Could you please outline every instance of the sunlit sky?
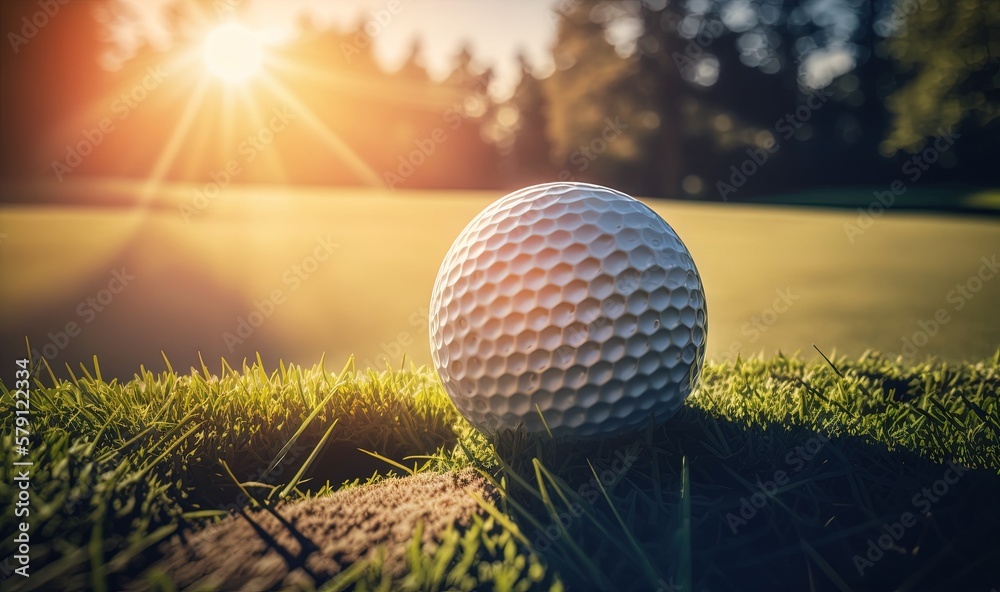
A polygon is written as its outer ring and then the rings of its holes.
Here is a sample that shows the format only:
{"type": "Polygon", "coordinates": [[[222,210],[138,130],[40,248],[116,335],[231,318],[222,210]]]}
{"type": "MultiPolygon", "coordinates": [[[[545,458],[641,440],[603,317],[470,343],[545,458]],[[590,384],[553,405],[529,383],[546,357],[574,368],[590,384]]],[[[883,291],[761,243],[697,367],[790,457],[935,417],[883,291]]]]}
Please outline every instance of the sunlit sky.
{"type": "MultiPolygon", "coordinates": [[[[480,65],[493,67],[497,77],[495,90],[500,94],[507,94],[520,77],[516,57],[522,50],[541,74],[551,69],[550,49],[555,37],[555,21],[553,14],[559,0],[397,0],[401,9],[375,34],[373,46],[377,57],[386,68],[396,68],[407,57],[414,39],[418,37],[423,41],[425,64],[432,76],[441,78],[451,71],[457,51],[463,43],[468,43],[480,65]]],[[[239,18],[249,26],[262,31],[275,40],[286,39],[294,34],[297,23],[306,16],[321,26],[347,27],[373,18],[373,14],[387,9],[390,0],[245,0],[245,8],[239,18]]],[[[164,8],[172,0],[125,0],[143,20],[141,30],[157,45],[170,43],[161,18],[164,8]]],[[[236,6],[240,0],[228,0],[236,6]]],[[[134,41],[126,35],[126,43],[134,41]]]]}
{"type": "MultiPolygon", "coordinates": [[[[309,18],[319,27],[348,28],[359,22],[368,23],[381,13],[384,24],[373,24],[372,46],[379,62],[389,70],[398,67],[409,54],[413,41],[418,38],[423,42],[425,66],[433,77],[440,79],[453,69],[457,52],[463,44],[469,44],[480,67],[492,66],[495,74],[493,90],[498,97],[508,96],[519,79],[518,53],[523,51],[538,74],[545,76],[553,67],[550,50],[555,40],[557,18],[555,12],[565,0],[226,0],[225,0],[214,0],[208,4],[209,17],[222,21],[235,15],[236,11],[217,11],[219,6],[238,6],[240,20],[277,44],[294,37],[298,23],[309,18]],[[391,4],[399,7],[395,15],[388,12],[391,4]]],[[[806,9],[818,22],[833,26],[831,44],[812,53],[802,63],[805,84],[814,87],[824,87],[836,76],[851,69],[855,63],[851,53],[841,45],[856,24],[850,10],[844,10],[841,0],[817,0],[806,9]]],[[[144,37],[164,48],[170,44],[169,32],[164,25],[164,8],[177,0],[121,0],[139,20],[139,27],[133,20],[116,32],[124,47],[135,44],[139,38],[144,37]]],[[[730,21],[750,27],[758,21],[746,0],[734,0],[726,8],[730,21]],[[741,8],[749,16],[745,24],[737,17],[741,8]]],[[[622,48],[631,43],[635,33],[626,26],[609,32],[612,41],[622,48]]]]}

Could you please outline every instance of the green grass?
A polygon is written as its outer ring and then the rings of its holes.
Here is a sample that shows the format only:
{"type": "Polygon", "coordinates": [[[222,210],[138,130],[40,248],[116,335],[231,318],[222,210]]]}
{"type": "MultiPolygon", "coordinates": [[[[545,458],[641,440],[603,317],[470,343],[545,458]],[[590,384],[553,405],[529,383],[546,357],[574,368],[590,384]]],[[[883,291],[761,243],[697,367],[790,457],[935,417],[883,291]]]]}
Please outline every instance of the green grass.
{"type": "MultiPolygon", "coordinates": [[[[418,365],[431,364],[427,332],[428,298],[445,253],[465,226],[502,191],[374,191],[320,187],[231,186],[189,225],[182,220],[175,203],[190,199],[192,185],[165,184],[152,210],[79,207],[112,194],[134,199],[146,186],[133,182],[80,179],[23,192],[13,187],[8,195],[50,196],[62,205],[0,207],[0,265],[6,281],[0,283],[0,351],[22,351],[25,334],[39,350],[71,320],[84,329],[59,355],[57,364],[85,362],[97,352],[108,376],[129,377],[140,364],[159,371],[161,349],[179,367],[198,366],[197,350],[211,360],[253,358],[257,350],[270,367],[282,359],[311,364],[324,352],[339,363],[354,354],[359,366],[383,367],[383,358],[395,365],[403,352],[418,365]],[[124,267],[137,278],[91,323],[78,315],[78,306],[107,285],[112,271],[124,267]],[[271,317],[246,340],[230,349],[220,335],[231,331],[277,288],[287,296],[271,317]],[[283,275],[315,251],[318,239],[328,237],[341,246],[300,285],[285,283],[283,275]]],[[[1000,312],[1000,280],[986,281],[972,299],[954,300],[953,290],[979,272],[982,260],[998,254],[1000,224],[996,218],[981,216],[940,216],[893,209],[871,221],[861,220],[855,208],[829,209],[651,200],[647,203],[681,235],[698,265],[712,317],[707,356],[715,361],[763,352],[813,355],[812,344],[856,358],[869,348],[894,353],[942,308],[951,318],[918,352],[952,361],[987,358],[997,347],[1000,312]],[[787,309],[778,292],[797,296],[787,309]],[[848,225],[866,227],[856,236],[848,225]]],[[[826,192],[868,204],[873,198],[869,189],[826,192]]]]}
{"type": "MultiPolygon", "coordinates": [[[[375,560],[348,568],[327,589],[554,589],[719,590],[734,589],[989,590],[997,581],[1000,477],[1000,354],[976,363],[903,363],[872,354],[828,362],[779,357],[707,366],[698,393],[664,427],[586,445],[507,431],[489,442],[461,419],[431,372],[416,368],[379,372],[284,366],[266,369],[261,364],[154,374],[143,370],[128,382],[102,379],[99,368],[82,369],[69,381],[38,371],[32,392],[32,577],[7,579],[4,590],[118,590],[157,558],[157,544],[182,529],[202,526],[239,507],[269,505],[414,472],[476,467],[496,483],[502,495],[483,520],[451,533],[430,557],[412,548],[405,578],[392,582],[375,560]],[[860,575],[854,560],[906,511],[919,515],[886,552],[860,575]],[[916,497],[949,474],[949,462],[969,469],[935,501],[916,497]]],[[[6,501],[15,498],[12,399],[6,382],[2,397],[1,556],[12,555],[11,535],[20,520],[6,501]]]]}

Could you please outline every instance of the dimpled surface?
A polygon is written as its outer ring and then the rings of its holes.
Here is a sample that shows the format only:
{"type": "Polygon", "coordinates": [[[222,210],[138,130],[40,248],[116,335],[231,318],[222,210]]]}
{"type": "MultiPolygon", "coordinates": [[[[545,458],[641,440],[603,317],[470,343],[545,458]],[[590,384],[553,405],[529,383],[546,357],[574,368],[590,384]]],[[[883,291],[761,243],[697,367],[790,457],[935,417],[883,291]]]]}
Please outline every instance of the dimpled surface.
{"type": "Polygon", "coordinates": [[[592,184],[554,183],[530,187],[510,194],[487,207],[462,232],[448,252],[436,278],[431,301],[429,324],[432,358],[446,390],[464,416],[486,434],[521,424],[529,431],[541,433],[547,425],[554,435],[581,437],[616,434],[647,425],[651,414],[657,425],[675,413],[696,384],[703,361],[707,334],[707,312],[702,282],[688,250],[670,226],[646,205],[622,193],[592,184]]]}

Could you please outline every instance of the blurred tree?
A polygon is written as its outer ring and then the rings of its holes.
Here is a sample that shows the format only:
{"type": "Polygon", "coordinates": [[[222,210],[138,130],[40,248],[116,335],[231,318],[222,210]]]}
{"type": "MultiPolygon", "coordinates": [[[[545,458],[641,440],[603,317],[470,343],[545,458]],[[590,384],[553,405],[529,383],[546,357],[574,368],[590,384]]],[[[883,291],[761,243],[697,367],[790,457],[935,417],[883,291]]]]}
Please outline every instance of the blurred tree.
{"type": "Polygon", "coordinates": [[[928,136],[940,136],[944,130],[955,128],[966,118],[981,127],[996,121],[1000,113],[1000,5],[997,0],[898,0],[884,27],[891,36],[889,46],[891,55],[911,78],[887,99],[894,117],[891,133],[886,141],[885,151],[891,153],[901,149],[915,150],[921,147],[928,136]]]}
{"type": "Polygon", "coordinates": [[[109,74],[100,67],[100,59],[106,47],[107,38],[97,15],[107,13],[112,2],[77,2],[48,6],[48,11],[57,10],[50,16],[37,2],[0,2],[0,17],[5,43],[0,60],[0,80],[4,86],[0,98],[0,134],[3,138],[3,157],[0,161],[0,174],[7,176],[54,176],[53,165],[69,162],[69,166],[82,159],[76,151],[94,143],[84,136],[84,131],[96,139],[103,112],[93,112],[92,106],[97,103],[104,110],[114,97],[105,95],[109,84],[109,74]]]}
{"type": "Polygon", "coordinates": [[[354,26],[343,34],[343,39],[340,43],[339,52],[351,70],[369,73],[381,72],[374,54],[374,39],[366,30],[367,21],[359,17],[354,26]]]}
{"type": "Polygon", "coordinates": [[[805,180],[813,180],[815,184],[832,185],[845,183],[844,168],[851,170],[849,182],[853,184],[874,184],[890,182],[898,169],[898,164],[885,160],[880,151],[880,146],[889,130],[890,115],[884,100],[898,85],[894,72],[894,65],[888,54],[885,40],[875,32],[880,28],[879,5],[891,5],[890,2],[860,2],[851,13],[857,24],[851,32],[849,42],[854,61],[854,67],[834,78],[818,91],[830,100],[819,110],[815,111],[810,122],[816,137],[795,167],[806,174],[805,180]],[[840,167],[828,166],[835,161],[840,167]]]}
{"type": "MultiPolygon", "coordinates": [[[[535,74],[525,55],[521,53],[518,57],[521,71],[521,78],[512,96],[506,106],[510,111],[500,110],[500,125],[510,131],[510,141],[506,147],[507,159],[513,169],[509,173],[522,184],[537,180],[552,173],[552,148],[546,133],[547,123],[547,103],[542,82],[535,74]]],[[[503,142],[502,134],[499,140],[503,142]]]]}
{"type": "Polygon", "coordinates": [[[254,103],[223,101],[221,85],[201,69],[181,65],[174,59],[197,47],[207,30],[229,14],[217,15],[212,0],[175,0],[164,12],[172,48],[156,47],[143,38],[123,46],[110,36],[117,25],[138,20],[122,2],[110,0],[64,6],[37,36],[29,28],[35,2],[0,3],[11,47],[2,57],[3,83],[11,90],[0,97],[0,121],[7,151],[2,174],[51,174],[50,166],[109,116],[115,129],[71,174],[131,175],[202,181],[240,153],[243,140],[261,129],[258,117],[297,99],[311,123],[291,125],[253,166],[246,167],[239,181],[356,184],[380,175],[403,187],[489,187],[555,178],[598,181],[640,194],[719,198],[718,182],[733,179],[733,170],[773,140],[781,144],[739,189],[738,198],[825,185],[880,184],[898,177],[907,157],[895,151],[921,149],[927,137],[955,127],[963,139],[932,168],[921,172],[921,182],[994,182],[993,145],[999,110],[1000,1],[982,0],[570,0],[556,5],[555,72],[541,81],[522,56],[522,78],[510,100],[499,106],[490,92],[493,71],[479,66],[469,46],[456,53],[454,70],[443,80],[430,80],[418,39],[397,71],[386,72],[376,59],[364,20],[343,31],[303,23],[299,38],[273,51],[268,74],[291,94],[254,91],[254,103]],[[163,88],[137,88],[161,64],[169,71],[163,88]],[[806,105],[816,91],[824,97],[819,108],[806,105]],[[130,93],[142,95],[141,108],[130,106],[130,93]],[[175,142],[177,129],[196,130],[175,142]],[[165,146],[184,145],[167,159],[165,146]],[[186,105],[200,101],[188,118],[186,105]]]}
{"type": "Polygon", "coordinates": [[[409,54],[401,67],[397,70],[396,75],[403,79],[411,81],[426,82],[430,80],[425,65],[423,54],[423,44],[420,38],[415,38],[411,45],[409,54]]]}
{"type": "Polygon", "coordinates": [[[668,3],[641,2],[638,16],[642,30],[637,43],[637,90],[647,107],[640,123],[646,132],[641,152],[647,155],[642,182],[644,194],[675,196],[679,192],[684,164],[682,156],[681,111],[682,96],[686,90],[679,68],[673,57],[681,54],[683,40],[676,33],[672,24],[679,21],[679,5],[668,3]]]}
{"type": "Polygon", "coordinates": [[[490,88],[494,75],[492,68],[478,69],[470,47],[464,44],[456,55],[454,68],[441,84],[451,97],[450,103],[441,114],[443,136],[440,145],[445,155],[441,157],[448,175],[441,186],[453,188],[495,187],[498,183],[500,156],[496,145],[489,141],[486,126],[496,117],[496,105],[490,94],[490,88]]]}
{"type": "MultiPolygon", "coordinates": [[[[655,110],[655,129],[643,151],[649,158],[645,171],[646,186],[655,194],[676,196],[681,193],[719,199],[718,183],[730,183],[732,165],[738,165],[748,157],[747,149],[758,150],[779,138],[774,125],[782,115],[794,109],[801,93],[790,53],[789,31],[780,21],[777,0],[743,3],[739,19],[732,15],[734,2],[694,2],[685,4],[648,0],[638,4],[642,32],[638,38],[639,68],[636,85],[655,110]]],[[[771,186],[788,180],[771,161],[754,183],[771,186]]]]}
{"type": "Polygon", "coordinates": [[[556,70],[542,85],[547,105],[547,129],[553,156],[559,165],[565,167],[559,176],[564,180],[613,179],[623,190],[642,191],[641,178],[636,172],[644,160],[640,147],[649,129],[639,124],[639,119],[648,109],[649,98],[635,92],[634,86],[638,63],[637,55],[622,57],[607,37],[607,26],[620,16],[613,11],[623,7],[622,3],[597,0],[581,0],[560,6],[556,43],[552,51],[556,70]]]}

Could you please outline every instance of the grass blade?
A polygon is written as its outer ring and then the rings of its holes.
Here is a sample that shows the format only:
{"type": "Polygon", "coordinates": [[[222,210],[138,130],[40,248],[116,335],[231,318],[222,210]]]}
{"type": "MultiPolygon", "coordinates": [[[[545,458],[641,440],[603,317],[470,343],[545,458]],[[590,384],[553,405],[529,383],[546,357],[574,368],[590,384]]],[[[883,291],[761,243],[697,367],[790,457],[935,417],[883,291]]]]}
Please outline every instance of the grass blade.
{"type": "Polygon", "coordinates": [[[285,487],[279,495],[279,499],[284,499],[289,493],[295,489],[305,473],[315,459],[320,453],[325,446],[333,430],[339,421],[338,417],[327,429],[315,447],[289,483],[285,487]]]}

